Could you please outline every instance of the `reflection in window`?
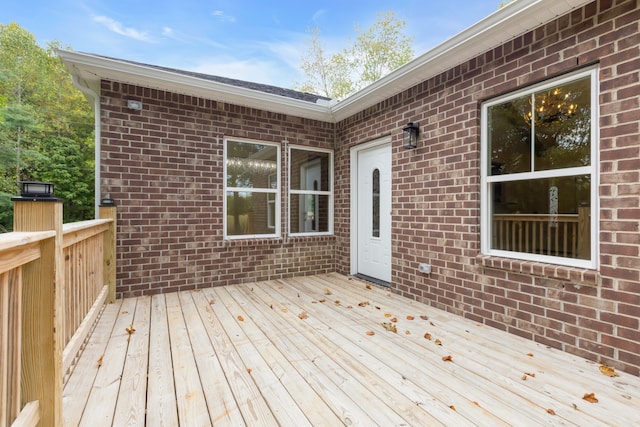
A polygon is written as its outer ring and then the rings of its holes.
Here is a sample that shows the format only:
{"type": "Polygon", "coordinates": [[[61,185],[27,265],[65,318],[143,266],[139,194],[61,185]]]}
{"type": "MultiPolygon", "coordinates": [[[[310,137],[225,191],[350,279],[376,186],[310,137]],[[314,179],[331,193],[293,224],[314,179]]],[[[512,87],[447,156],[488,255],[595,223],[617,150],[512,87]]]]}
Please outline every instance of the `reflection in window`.
{"type": "Polygon", "coordinates": [[[290,195],[289,199],[290,231],[291,235],[304,234],[330,233],[332,229],[333,191],[333,153],[329,151],[299,147],[292,147],[290,151],[290,195]]]}
{"type": "Polygon", "coordinates": [[[275,236],[279,233],[279,201],[278,187],[280,170],[279,163],[279,146],[271,144],[229,140],[225,140],[225,152],[226,156],[225,169],[226,176],[225,183],[225,194],[226,224],[225,235],[230,237],[275,236]]]}
{"type": "Polygon", "coordinates": [[[578,265],[576,260],[592,261],[591,245],[594,235],[591,219],[594,193],[592,186],[596,172],[591,157],[595,123],[591,120],[596,106],[596,98],[591,86],[597,74],[592,70],[581,73],[572,80],[566,78],[535,87],[517,96],[507,96],[483,105],[485,123],[483,144],[486,144],[486,166],[483,170],[485,208],[481,214],[488,219],[482,236],[484,251],[501,251],[500,256],[510,253],[533,255],[524,259],[538,260],[537,256],[554,257],[554,262],[578,265]]]}
{"type": "Polygon", "coordinates": [[[373,171],[372,182],[372,237],[380,237],[380,172],[378,168],[373,171]]]}

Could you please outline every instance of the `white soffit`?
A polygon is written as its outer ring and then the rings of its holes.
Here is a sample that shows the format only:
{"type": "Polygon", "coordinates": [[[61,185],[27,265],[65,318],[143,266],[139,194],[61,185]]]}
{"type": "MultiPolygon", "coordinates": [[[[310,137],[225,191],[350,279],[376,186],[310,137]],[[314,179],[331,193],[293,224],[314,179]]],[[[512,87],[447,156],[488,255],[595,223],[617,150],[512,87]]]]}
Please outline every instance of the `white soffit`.
{"type": "Polygon", "coordinates": [[[342,120],[392,96],[498,46],[576,8],[584,6],[594,0],[517,0],[415,59],[369,86],[340,102],[333,104],[325,102],[314,103],[213,81],[134,63],[94,55],[58,50],[58,54],[79,83],[99,93],[100,79],[110,80],[214,100],[294,116],[330,122],[342,120]]]}

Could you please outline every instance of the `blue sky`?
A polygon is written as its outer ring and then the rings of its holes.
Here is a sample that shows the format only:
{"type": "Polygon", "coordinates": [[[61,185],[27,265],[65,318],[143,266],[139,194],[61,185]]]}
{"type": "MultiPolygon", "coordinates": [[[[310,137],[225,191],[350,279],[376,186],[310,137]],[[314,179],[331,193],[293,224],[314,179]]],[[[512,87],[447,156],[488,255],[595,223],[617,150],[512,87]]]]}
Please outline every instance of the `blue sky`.
{"type": "Polygon", "coordinates": [[[496,11],[501,0],[324,0],[269,1],[263,0],[155,0],[8,0],[0,8],[0,24],[15,22],[33,34],[42,46],[55,39],[77,51],[91,53],[286,87],[303,81],[304,77],[299,70],[300,59],[306,50],[309,40],[308,30],[317,26],[321,31],[321,37],[328,51],[339,51],[355,36],[354,25],[367,29],[376,19],[376,14],[391,10],[407,23],[406,34],[413,37],[416,56],[423,53],[496,11]]]}

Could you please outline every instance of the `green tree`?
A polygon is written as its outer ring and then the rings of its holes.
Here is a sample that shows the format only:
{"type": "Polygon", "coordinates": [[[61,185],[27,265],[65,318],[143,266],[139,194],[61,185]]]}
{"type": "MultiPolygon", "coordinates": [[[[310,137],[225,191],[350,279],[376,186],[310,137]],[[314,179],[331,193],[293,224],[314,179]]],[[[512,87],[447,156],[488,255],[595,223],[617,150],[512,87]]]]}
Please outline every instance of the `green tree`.
{"type": "Polygon", "coordinates": [[[298,90],[315,93],[335,99],[342,99],[372,83],[411,60],[414,54],[412,46],[413,38],[402,34],[406,25],[405,21],[398,19],[393,11],[377,14],[378,19],[371,27],[363,31],[356,26],[355,31],[357,36],[351,44],[340,52],[329,55],[326,51],[320,38],[320,29],[316,28],[310,31],[310,45],[305,56],[302,57],[301,68],[306,77],[306,82],[296,86],[298,90]]]}
{"type": "Polygon", "coordinates": [[[92,188],[94,176],[93,113],[81,92],[74,87],[70,76],[63,64],[55,54],[55,49],[61,45],[57,42],[50,43],[44,48],[40,47],[31,33],[14,23],[0,25],[0,232],[10,230],[12,226],[12,205],[9,198],[18,194],[18,182],[23,180],[50,181],[54,183],[57,196],[65,199],[65,220],[70,221],[92,218],[94,199],[92,188]]]}

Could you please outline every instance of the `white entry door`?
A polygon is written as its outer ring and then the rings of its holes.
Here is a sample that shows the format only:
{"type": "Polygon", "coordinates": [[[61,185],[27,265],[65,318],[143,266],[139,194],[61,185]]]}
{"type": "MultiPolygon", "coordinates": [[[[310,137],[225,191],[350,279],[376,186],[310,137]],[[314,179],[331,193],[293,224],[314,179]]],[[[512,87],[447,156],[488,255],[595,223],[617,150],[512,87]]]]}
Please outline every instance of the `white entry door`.
{"type": "Polygon", "coordinates": [[[357,182],[355,186],[356,191],[352,201],[353,207],[356,211],[355,222],[351,224],[356,236],[355,248],[357,252],[355,259],[357,263],[356,273],[391,283],[391,196],[392,158],[391,143],[387,143],[356,151],[356,169],[355,178],[357,182]]]}

